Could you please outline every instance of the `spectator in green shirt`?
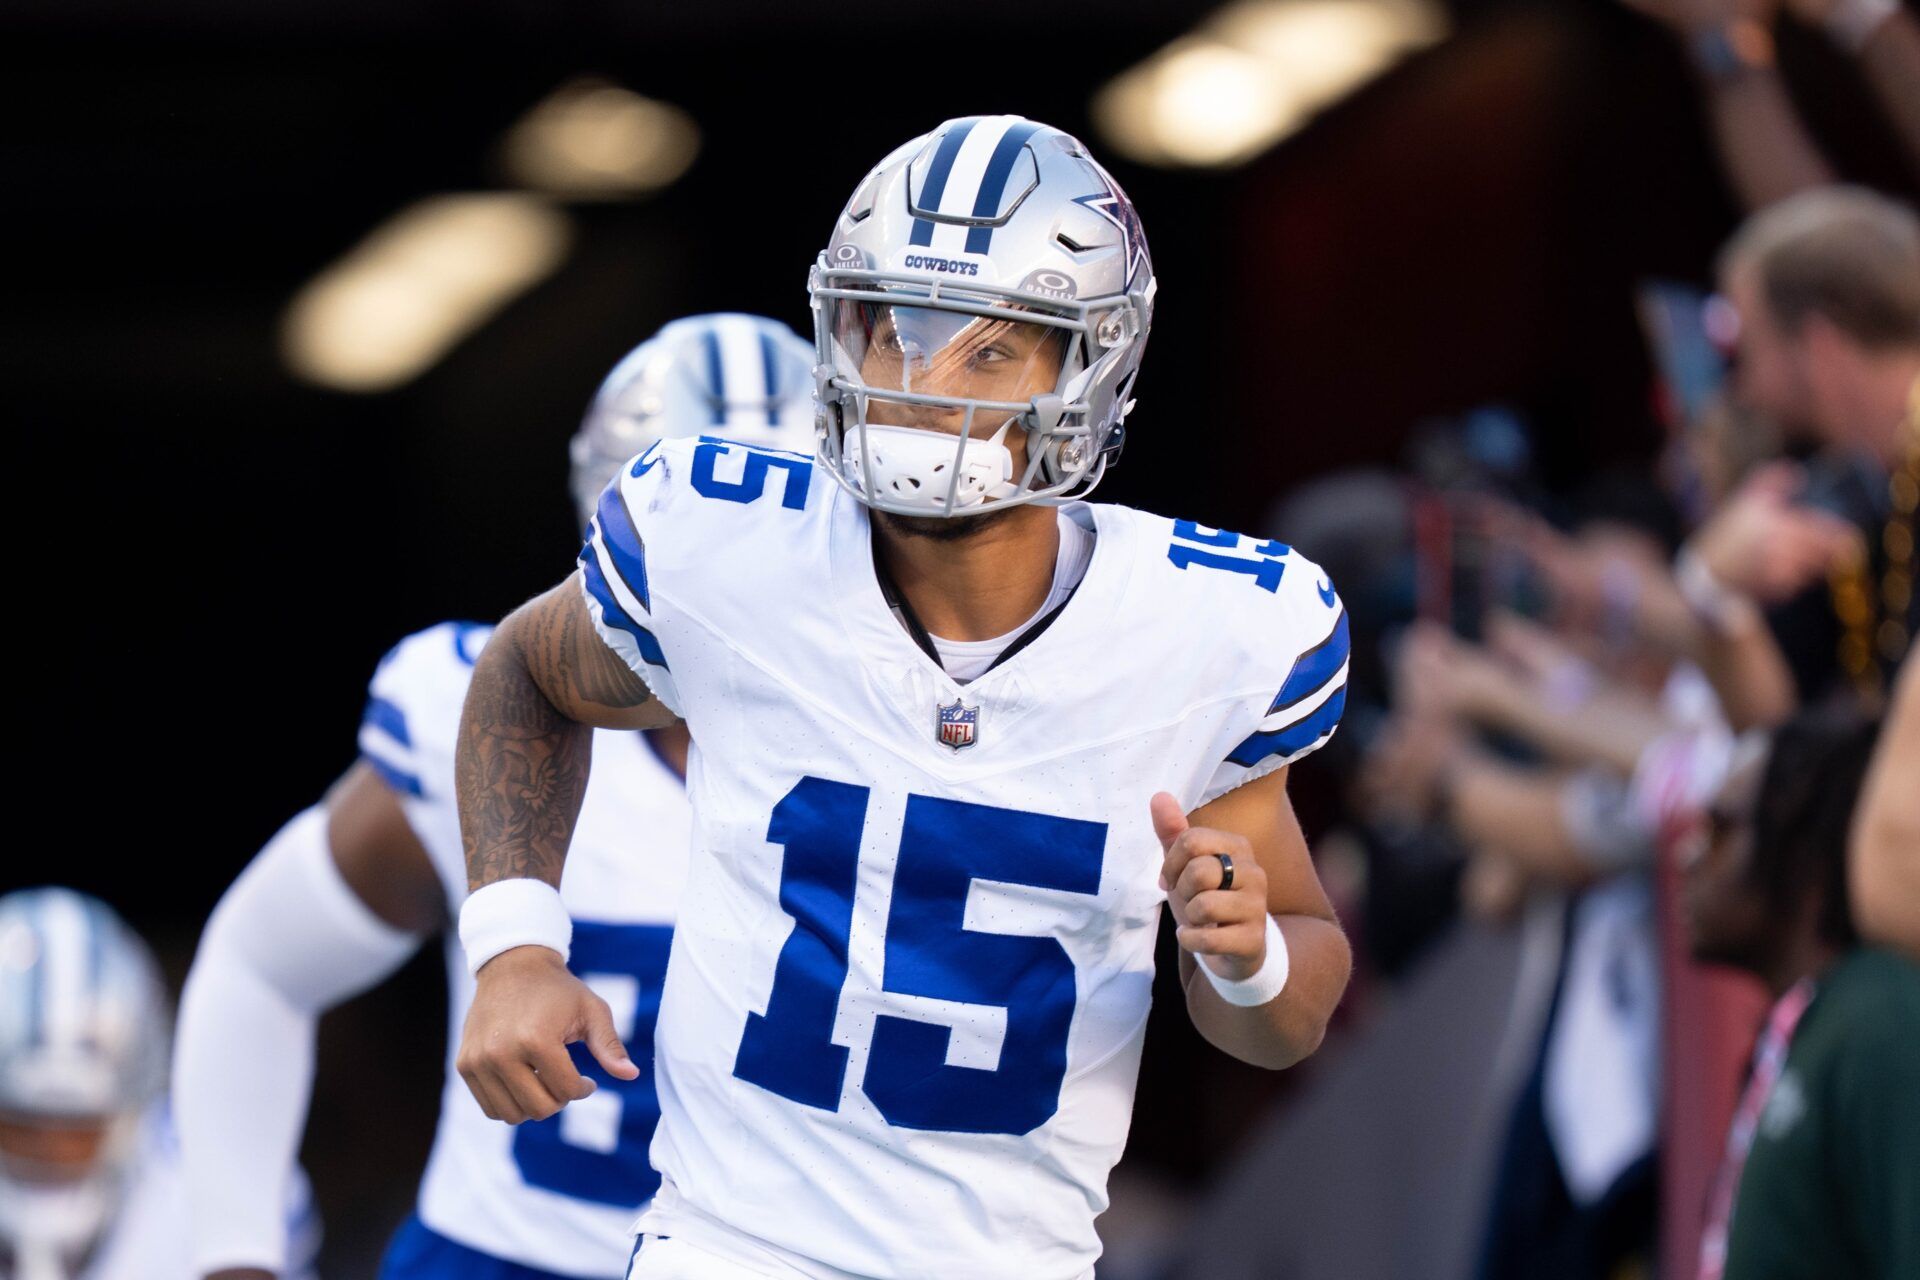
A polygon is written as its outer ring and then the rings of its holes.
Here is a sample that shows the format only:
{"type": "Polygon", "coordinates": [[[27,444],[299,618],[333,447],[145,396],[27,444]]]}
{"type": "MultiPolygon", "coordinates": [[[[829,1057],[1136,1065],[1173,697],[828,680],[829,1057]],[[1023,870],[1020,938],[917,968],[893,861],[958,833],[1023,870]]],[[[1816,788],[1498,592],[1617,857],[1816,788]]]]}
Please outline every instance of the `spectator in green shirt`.
{"type": "Polygon", "coordinates": [[[1701,1280],[1912,1280],[1920,1275],[1920,968],[1897,954],[1861,945],[1850,914],[1845,876],[1850,817],[1873,746],[1874,726],[1805,715],[1777,732],[1766,760],[1735,773],[1716,806],[1712,841],[1687,873],[1686,904],[1695,958],[1745,969],[1764,981],[1777,1001],[1756,1050],[1752,1072],[1735,1117],[1703,1244],[1701,1280]]]}

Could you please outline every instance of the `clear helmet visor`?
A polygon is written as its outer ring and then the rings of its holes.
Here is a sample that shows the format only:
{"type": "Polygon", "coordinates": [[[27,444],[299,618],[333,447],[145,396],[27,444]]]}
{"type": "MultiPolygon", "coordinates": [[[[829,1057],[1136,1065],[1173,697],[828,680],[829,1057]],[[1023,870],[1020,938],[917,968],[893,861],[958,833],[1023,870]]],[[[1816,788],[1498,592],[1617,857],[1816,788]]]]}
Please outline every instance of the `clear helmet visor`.
{"type": "Polygon", "coordinates": [[[1057,311],[1001,290],[928,289],[916,282],[856,277],[843,286],[829,272],[815,282],[816,332],[822,357],[822,465],[867,506],[902,514],[956,515],[982,509],[987,503],[1053,500],[1097,482],[1101,461],[1085,395],[1092,371],[1088,366],[1090,329],[1087,317],[1070,308],[1057,311]]]}
{"type": "Polygon", "coordinates": [[[872,398],[867,421],[959,433],[963,424],[957,411],[967,400],[981,404],[984,416],[971,423],[969,435],[990,434],[1037,396],[1055,393],[1068,360],[1070,332],[1060,327],[1000,315],[984,316],[913,304],[839,298],[829,300],[833,374],[861,386],[872,398]],[[985,413],[987,406],[1003,406],[1005,412],[985,413]],[[901,393],[914,399],[896,399],[888,393],[901,393]]]}

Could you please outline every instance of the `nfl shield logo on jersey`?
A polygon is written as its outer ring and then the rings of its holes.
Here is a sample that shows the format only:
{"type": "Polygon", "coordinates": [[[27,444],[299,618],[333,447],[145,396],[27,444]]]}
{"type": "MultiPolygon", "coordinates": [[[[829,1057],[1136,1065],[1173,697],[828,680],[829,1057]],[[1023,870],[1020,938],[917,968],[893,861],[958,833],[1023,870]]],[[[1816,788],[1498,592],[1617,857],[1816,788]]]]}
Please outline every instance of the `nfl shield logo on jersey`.
{"type": "Polygon", "coordinates": [[[937,707],[937,740],[955,751],[975,745],[979,711],[978,706],[968,707],[957,697],[953,704],[937,707]]]}

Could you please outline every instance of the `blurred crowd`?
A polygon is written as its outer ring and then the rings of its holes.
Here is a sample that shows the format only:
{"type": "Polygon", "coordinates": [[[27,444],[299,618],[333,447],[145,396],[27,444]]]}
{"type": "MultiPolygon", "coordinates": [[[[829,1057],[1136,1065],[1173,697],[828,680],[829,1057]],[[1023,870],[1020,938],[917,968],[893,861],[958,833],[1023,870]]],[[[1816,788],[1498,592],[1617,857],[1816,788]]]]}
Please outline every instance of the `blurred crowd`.
{"type": "MultiPolygon", "coordinates": [[[[1573,492],[1544,492],[1529,468],[1531,425],[1496,406],[1421,431],[1402,470],[1329,476],[1288,497],[1271,523],[1330,567],[1353,611],[1356,667],[1341,769],[1348,805],[1326,847],[1360,851],[1365,953],[1388,975],[1411,966],[1456,912],[1498,928],[1526,919],[1555,976],[1535,997],[1539,1029],[1510,1112],[1478,1249],[1478,1275],[1492,1278],[1645,1275],[1664,1251],[1666,1273],[1732,1277],[1920,1275],[1920,866],[1920,671],[1907,659],[1919,624],[1914,515],[1920,492],[1920,225],[1910,204],[1838,181],[1803,129],[1775,70],[1766,9],[1743,0],[1631,0],[1687,45],[1728,177],[1751,211],[1714,263],[1715,293],[1650,283],[1641,300],[1669,441],[1654,472],[1591,475],[1573,492]],[[1686,1011],[1727,1012],[1752,1012],[1743,1036],[1701,1036],[1686,1011]],[[1695,966],[1738,970],[1762,1000],[1695,966]]],[[[1920,166],[1920,25],[1892,4],[1795,0],[1789,10],[1854,57],[1920,166]]]]}

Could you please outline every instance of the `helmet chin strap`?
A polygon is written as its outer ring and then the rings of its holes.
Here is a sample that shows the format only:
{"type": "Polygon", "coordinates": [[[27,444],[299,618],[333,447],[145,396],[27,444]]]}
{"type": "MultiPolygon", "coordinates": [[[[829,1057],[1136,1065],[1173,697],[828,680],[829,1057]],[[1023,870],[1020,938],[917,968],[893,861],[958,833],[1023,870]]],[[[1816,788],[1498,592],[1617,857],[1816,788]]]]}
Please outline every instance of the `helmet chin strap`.
{"type": "Polygon", "coordinates": [[[842,465],[873,501],[885,509],[911,514],[948,515],[947,494],[953,490],[953,512],[976,508],[990,500],[1015,496],[1021,487],[1013,481],[1013,458],[1003,441],[1017,419],[1011,416],[987,439],[965,439],[919,428],[870,423],[846,432],[842,465]],[[956,465],[959,471],[958,485],[953,481],[956,465]]]}

